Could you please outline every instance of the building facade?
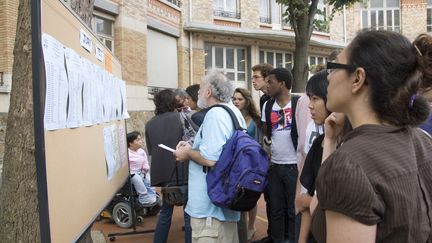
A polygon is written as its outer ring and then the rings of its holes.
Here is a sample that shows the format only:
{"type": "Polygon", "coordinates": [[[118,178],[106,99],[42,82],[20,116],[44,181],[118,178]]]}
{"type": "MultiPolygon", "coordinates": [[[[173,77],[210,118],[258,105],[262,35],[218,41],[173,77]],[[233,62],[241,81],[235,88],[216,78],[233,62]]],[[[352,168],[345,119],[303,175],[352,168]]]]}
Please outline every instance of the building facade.
{"type": "MultiPolygon", "coordinates": [[[[292,68],[295,48],[294,33],[282,16],[286,9],[274,0],[95,0],[92,29],[119,60],[122,66],[122,75],[127,84],[128,108],[131,117],[128,121],[128,129],[143,131],[145,123],[152,116],[153,106],[152,98],[154,93],[163,88],[187,87],[192,84],[200,83],[207,70],[214,68],[223,69],[236,86],[252,90],[253,96],[258,99],[259,94],[251,89],[251,67],[259,63],[269,63],[276,67],[292,68]]],[[[364,3],[358,3],[337,13],[330,23],[315,29],[309,47],[309,62],[310,66],[325,62],[328,55],[335,49],[341,49],[354,37],[356,32],[363,28],[386,29],[401,32],[412,40],[420,33],[432,31],[431,14],[432,0],[371,0],[364,3]]],[[[2,0],[0,6],[0,165],[2,160],[4,148],[4,137],[12,78],[13,49],[18,8],[18,0],[2,0]]],[[[324,0],[320,0],[318,7],[323,14],[317,15],[316,20],[325,20],[329,11],[324,0]]]]}

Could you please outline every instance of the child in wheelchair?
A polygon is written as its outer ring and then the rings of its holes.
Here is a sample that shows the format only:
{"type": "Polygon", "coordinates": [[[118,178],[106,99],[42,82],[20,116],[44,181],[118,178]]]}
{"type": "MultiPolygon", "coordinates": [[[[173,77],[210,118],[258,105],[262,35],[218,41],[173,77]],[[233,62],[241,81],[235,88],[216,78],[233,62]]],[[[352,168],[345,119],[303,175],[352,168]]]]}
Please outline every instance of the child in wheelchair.
{"type": "Polygon", "coordinates": [[[150,207],[156,205],[157,201],[157,195],[154,189],[150,185],[149,175],[148,173],[150,169],[147,157],[145,151],[142,149],[143,141],[139,132],[134,131],[127,134],[127,139],[129,156],[131,179],[130,179],[138,195],[138,201],[140,205],[146,207],[150,207]]]}

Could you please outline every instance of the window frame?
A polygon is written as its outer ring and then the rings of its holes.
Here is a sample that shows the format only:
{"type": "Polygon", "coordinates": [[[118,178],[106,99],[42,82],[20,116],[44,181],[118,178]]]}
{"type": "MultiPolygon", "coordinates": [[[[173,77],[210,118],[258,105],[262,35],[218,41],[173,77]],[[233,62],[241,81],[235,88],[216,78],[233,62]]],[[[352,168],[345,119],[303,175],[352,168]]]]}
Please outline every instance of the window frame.
{"type": "Polygon", "coordinates": [[[112,16],[96,11],[94,11],[92,21],[92,27],[94,32],[100,41],[113,53],[114,53],[114,30],[115,18],[112,16]],[[112,36],[110,36],[102,33],[98,33],[96,23],[97,25],[96,19],[101,19],[105,21],[111,21],[112,25],[111,26],[111,30],[112,36]],[[107,46],[106,41],[111,41],[111,48],[107,46]]]}
{"type": "Polygon", "coordinates": [[[259,63],[266,63],[271,64],[274,68],[275,66],[276,68],[275,63],[277,60],[277,54],[282,54],[282,63],[286,64],[282,67],[285,68],[286,68],[291,71],[293,67],[294,57],[294,53],[292,52],[281,50],[268,49],[262,48],[263,49],[259,49],[259,63]],[[271,63],[267,61],[268,56],[267,53],[273,53],[273,62],[271,63]],[[288,54],[291,58],[292,59],[288,62],[286,59],[286,58],[288,54]],[[263,60],[261,57],[261,51],[263,54],[263,60]]]}
{"type": "Polygon", "coordinates": [[[312,64],[315,68],[318,64],[320,64],[319,60],[321,57],[323,62],[320,63],[323,63],[325,65],[327,62],[327,58],[326,56],[314,55],[308,55],[308,62],[309,70],[308,74],[309,72],[309,76],[310,78],[313,74],[312,72],[311,59],[312,57],[314,60],[314,64],[312,64]]]}
{"type": "Polygon", "coordinates": [[[387,7],[387,2],[390,0],[383,0],[383,4],[382,7],[371,7],[371,1],[369,0],[367,3],[367,8],[362,8],[360,12],[360,18],[361,28],[367,28],[377,30],[389,30],[401,33],[401,1],[399,0],[398,7],[387,7]],[[392,14],[391,18],[392,24],[390,27],[387,23],[388,18],[387,14],[390,10],[392,14]],[[367,26],[364,26],[363,22],[363,13],[367,12],[367,26]],[[383,24],[381,27],[379,24],[379,19],[380,17],[379,12],[382,11],[383,20],[383,24]],[[398,11],[398,18],[399,22],[396,26],[395,19],[395,11],[398,11]],[[375,15],[375,26],[372,26],[372,11],[375,15]]]}
{"type": "Polygon", "coordinates": [[[211,55],[212,61],[211,65],[207,69],[206,57],[204,61],[205,69],[206,74],[210,69],[217,69],[223,71],[226,75],[229,73],[234,73],[234,79],[230,79],[230,81],[235,82],[246,82],[248,79],[248,60],[247,47],[242,46],[228,45],[212,43],[204,43],[204,51],[210,45],[212,54],[211,55]],[[234,49],[233,60],[234,68],[227,68],[227,49],[234,49]],[[238,50],[241,49],[244,51],[244,71],[238,70],[238,63],[242,60],[238,60],[238,50]],[[218,48],[222,48],[222,63],[223,67],[216,66],[216,60],[215,49],[218,48]],[[244,80],[238,80],[239,74],[244,74],[244,80]]]}
{"type": "Polygon", "coordinates": [[[239,19],[241,18],[240,11],[240,0],[221,0],[219,1],[223,1],[223,8],[218,8],[217,3],[218,0],[213,0],[213,15],[216,17],[228,18],[239,19]],[[228,4],[226,3],[229,1],[234,1],[235,3],[235,11],[233,12],[228,9],[227,8],[228,4]]]}

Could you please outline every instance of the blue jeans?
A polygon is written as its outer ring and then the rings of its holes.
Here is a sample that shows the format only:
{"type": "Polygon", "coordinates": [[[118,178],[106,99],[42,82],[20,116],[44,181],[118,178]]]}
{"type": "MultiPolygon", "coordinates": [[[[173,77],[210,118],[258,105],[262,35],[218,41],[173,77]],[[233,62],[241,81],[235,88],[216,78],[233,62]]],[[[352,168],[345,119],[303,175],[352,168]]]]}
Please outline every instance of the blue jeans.
{"type": "Polygon", "coordinates": [[[274,243],[293,242],[295,241],[295,213],[294,204],[296,188],[296,182],[298,174],[297,164],[281,165],[272,164],[269,171],[268,178],[268,186],[270,201],[270,215],[269,219],[270,223],[270,235],[274,243]],[[287,238],[284,236],[287,235],[287,238]]]}
{"type": "MultiPolygon", "coordinates": [[[[163,202],[159,217],[156,227],[154,237],[153,243],[166,243],[167,241],[172,219],[173,210],[174,206],[166,204],[163,200],[163,202]]],[[[190,216],[185,212],[184,211],[185,243],[190,243],[192,242],[191,235],[192,231],[190,223],[190,216]]]]}

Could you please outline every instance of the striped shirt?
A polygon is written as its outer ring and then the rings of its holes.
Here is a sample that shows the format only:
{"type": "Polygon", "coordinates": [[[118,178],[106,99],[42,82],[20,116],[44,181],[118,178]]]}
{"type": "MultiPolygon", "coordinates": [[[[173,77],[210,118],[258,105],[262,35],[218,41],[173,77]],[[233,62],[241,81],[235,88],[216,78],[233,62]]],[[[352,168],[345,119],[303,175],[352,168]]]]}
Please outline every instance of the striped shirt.
{"type": "Polygon", "coordinates": [[[432,242],[432,144],[432,140],[419,129],[411,129],[374,125],[365,125],[355,129],[346,136],[343,143],[321,166],[316,183],[316,187],[319,204],[312,217],[312,231],[315,238],[318,242],[326,242],[326,231],[325,210],[329,210],[343,214],[357,221],[367,225],[377,225],[376,242],[409,243],[432,242]]]}

